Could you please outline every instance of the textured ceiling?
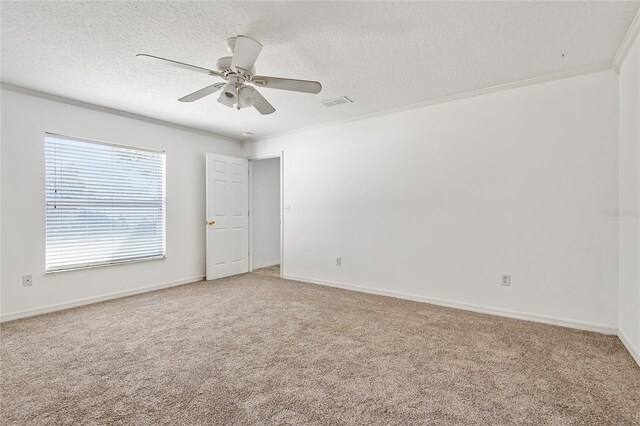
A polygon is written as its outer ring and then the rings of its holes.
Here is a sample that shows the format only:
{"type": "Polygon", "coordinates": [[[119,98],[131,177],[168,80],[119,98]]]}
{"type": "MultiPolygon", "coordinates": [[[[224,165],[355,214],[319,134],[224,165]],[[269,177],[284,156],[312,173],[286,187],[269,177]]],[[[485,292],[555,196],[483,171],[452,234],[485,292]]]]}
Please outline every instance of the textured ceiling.
{"type": "Polygon", "coordinates": [[[519,80],[611,62],[640,4],[634,2],[205,2],[2,2],[2,82],[163,120],[240,139],[243,131],[253,132],[257,137],[370,113],[519,80]],[[249,35],[265,45],[256,65],[258,74],[317,80],[324,85],[319,96],[264,89],[260,91],[278,109],[273,115],[261,116],[254,109],[232,110],[218,103],[216,94],[191,104],[176,102],[179,97],[215,82],[213,77],[145,62],[135,58],[136,53],[146,53],[213,68],[217,58],[227,54],[223,40],[237,34],[249,35]],[[328,108],[318,102],[345,94],[355,103],[328,108]]]}

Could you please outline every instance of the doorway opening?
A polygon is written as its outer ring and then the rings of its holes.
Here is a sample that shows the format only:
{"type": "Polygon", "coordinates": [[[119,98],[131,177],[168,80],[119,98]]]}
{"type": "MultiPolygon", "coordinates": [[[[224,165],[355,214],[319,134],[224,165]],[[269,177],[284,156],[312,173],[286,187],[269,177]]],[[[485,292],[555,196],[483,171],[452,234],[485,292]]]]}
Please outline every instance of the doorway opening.
{"type": "Polygon", "coordinates": [[[262,275],[280,277],[282,276],[283,252],[282,243],[283,239],[282,224],[282,154],[249,159],[249,207],[250,231],[249,270],[262,275]]]}

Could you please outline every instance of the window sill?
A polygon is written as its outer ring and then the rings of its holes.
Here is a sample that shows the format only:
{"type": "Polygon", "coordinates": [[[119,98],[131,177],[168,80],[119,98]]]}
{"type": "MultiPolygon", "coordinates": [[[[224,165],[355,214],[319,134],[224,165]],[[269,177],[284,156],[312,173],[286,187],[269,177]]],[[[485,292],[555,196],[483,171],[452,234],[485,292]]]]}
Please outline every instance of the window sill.
{"type": "Polygon", "coordinates": [[[153,261],[166,259],[166,255],[162,255],[160,256],[156,256],[126,260],[119,261],[113,262],[109,262],[94,264],[72,266],[59,269],[46,270],[44,274],[55,274],[63,272],[75,271],[82,270],[99,268],[118,265],[137,263],[153,261]]]}

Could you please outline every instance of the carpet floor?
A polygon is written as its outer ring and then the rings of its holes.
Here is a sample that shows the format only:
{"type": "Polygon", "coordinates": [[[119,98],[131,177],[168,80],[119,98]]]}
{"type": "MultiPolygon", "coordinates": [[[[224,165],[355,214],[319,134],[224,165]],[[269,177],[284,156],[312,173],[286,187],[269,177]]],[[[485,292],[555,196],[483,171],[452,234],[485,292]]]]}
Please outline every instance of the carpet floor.
{"type": "Polygon", "coordinates": [[[516,424],[547,425],[640,425],[640,370],[617,337],[463,311],[443,307],[301,283],[255,274],[247,274],[211,282],[200,282],[7,323],[1,325],[1,424],[257,424],[366,425],[383,424],[496,425],[516,424]]]}
{"type": "Polygon", "coordinates": [[[265,275],[275,277],[280,277],[280,264],[257,269],[253,270],[253,273],[261,275],[265,275]]]}

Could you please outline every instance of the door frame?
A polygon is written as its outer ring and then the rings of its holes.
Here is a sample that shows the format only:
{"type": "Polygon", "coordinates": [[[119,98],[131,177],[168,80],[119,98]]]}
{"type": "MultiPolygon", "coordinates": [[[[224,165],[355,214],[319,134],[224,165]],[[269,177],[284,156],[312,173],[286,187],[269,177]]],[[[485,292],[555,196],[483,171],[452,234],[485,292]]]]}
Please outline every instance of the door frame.
{"type": "Polygon", "coordinates": [[[249,203],[249,252],[248,256],[249,266],[249,272],[254,271],[253,258],[253,216],[252,212],[253,208],[252,183],[253,169],[253,161],[275,158],[280,158],[280,172],[280,277],[284,277],[284,150],[277,152],[271,152],[245,157],[248,161],[248,169],[249,177],[248,181],[249,203]]]}

